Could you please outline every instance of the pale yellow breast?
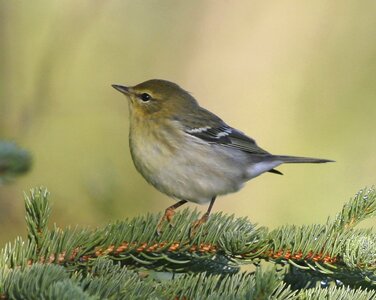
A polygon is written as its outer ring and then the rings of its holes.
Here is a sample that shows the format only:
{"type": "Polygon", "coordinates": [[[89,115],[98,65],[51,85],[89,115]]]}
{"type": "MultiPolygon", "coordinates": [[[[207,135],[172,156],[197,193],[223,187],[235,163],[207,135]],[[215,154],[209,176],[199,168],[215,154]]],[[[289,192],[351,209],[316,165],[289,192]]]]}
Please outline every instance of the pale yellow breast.
{"type": "Polygon", "coordinates": [[[142,120],[143,124],[138,124],[139,120],[134,120],[131,124],[129,138],[129,142],[132,158],[136,168],[144,177],[148,182],[154,185],[159,184],[155,181],[158,180],[158,175],[166,166],[171,164],[177,151],[179,150],[179,145],[182,135],[172,124],[158,122],[153,120],[142,120]]]}

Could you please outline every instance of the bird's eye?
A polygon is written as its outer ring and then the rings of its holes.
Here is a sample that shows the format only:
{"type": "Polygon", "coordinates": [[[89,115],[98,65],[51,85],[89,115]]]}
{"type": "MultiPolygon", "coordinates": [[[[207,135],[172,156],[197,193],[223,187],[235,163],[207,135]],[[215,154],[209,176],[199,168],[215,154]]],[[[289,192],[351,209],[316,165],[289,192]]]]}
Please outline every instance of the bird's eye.
{"type": "Polygon", "coordinates": [[[150,100],[151,98],[151,96],[147,93],[143,93],[140,95],[140,99],[143,101],[145,101],[145,102],[150,100]]]}

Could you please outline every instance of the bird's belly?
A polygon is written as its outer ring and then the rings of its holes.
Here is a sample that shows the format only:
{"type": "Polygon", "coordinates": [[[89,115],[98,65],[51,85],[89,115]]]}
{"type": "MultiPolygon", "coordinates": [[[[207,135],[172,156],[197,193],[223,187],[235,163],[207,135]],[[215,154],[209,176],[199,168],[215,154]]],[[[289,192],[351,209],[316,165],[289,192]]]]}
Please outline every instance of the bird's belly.
{"type": "Polygon", "coordinates": [[[240,157],[235,157],[243,154],[238,151],[231,154],[220,148],[214,150],[212,147],[218,147],[192,143],[189,147],[182,147],[174,153],[171,153],[161,145],[154,144],[131,153],[138,153],[140,157],[134,157],[135,166],[148,182],[162,192],[170,196],[178,199],[182,199],[198,203],[206,203],[216,196],[234,192],[240,189],[248,178],[246,172],[247,168],[240,157]]]}

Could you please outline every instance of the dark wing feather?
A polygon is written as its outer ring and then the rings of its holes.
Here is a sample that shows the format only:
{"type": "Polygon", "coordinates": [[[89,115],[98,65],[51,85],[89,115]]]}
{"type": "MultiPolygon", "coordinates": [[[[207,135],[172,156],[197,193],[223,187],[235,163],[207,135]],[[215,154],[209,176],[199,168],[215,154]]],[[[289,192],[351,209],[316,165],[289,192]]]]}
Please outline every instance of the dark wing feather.
{"type": "MultiPolygon", "coordinates": [[[[176,118],[184,125],[186,133],[201,139],[209,143],[214,143],[233,148],[252,154],[261,155],[268,155],[270,153],[259,147],[254,139],[250,138],[240,131],[229,126],[218,117],[205,109],[200,108],[196,114],[190,114],[188,118],[176,118]]],[[[275,169],[267,171],[276,174],[282,175],[284,174],[275,169]]]]}
{"type": "Polygon", "coordinates": [[[196,114],[190,115],[189,121],[185,120],[180,120],[185,126],[185,132],[191,135],[210,143],[214,143],[233,148],[253,154],[269,154],[269,153],[257,145],[254,139],[250,138],[240,131],[229,126],[220,119],[220,118],[208,111],[201,108],[196,114]]]}

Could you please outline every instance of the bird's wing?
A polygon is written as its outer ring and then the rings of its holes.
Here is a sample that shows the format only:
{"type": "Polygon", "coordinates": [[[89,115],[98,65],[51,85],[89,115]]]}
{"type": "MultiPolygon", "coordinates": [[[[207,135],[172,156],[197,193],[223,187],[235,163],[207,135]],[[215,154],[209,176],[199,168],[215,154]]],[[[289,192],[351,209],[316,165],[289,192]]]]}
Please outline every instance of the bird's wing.
{"type": "Polygon", "coordinates": [[[209,143],[213,143],[241,150],[242,151],[253,154],[269,154],[269,153],[257,145],[254,139],[250,138],[240,131],[229,126],[218,117],[212,113],[204,109],[200,108],[200,110],[185,119],[179,120],[183,123],[185,132],[191,135],[201,139],[209,143]]]}

